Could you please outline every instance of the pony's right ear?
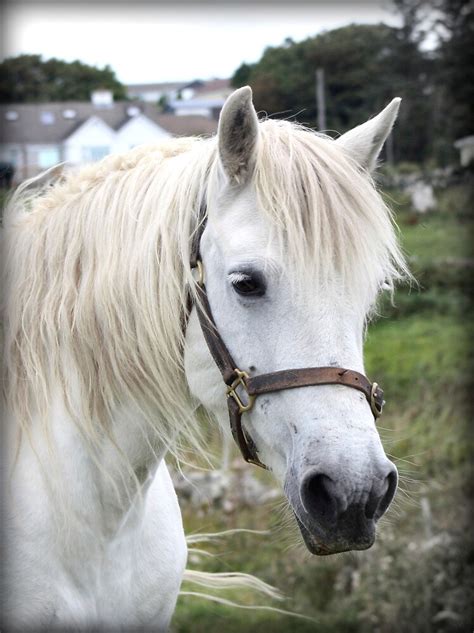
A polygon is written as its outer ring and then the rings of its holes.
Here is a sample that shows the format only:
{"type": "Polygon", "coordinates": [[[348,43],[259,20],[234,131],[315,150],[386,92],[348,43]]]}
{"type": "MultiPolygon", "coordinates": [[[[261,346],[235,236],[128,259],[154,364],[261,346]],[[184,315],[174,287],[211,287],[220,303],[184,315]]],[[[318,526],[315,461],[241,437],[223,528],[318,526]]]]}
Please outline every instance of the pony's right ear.
{"type": "Polygon", "coordinates": [[[249,85],[238,89],[230,95],[224,105],[220,115],[218,129],[218,149],[220,161],[224,172],[232,184],[242,184],[246,181],[254,166],[256,150],[259,136],[257,115],[252,102],[252,91],[249,85]]]}

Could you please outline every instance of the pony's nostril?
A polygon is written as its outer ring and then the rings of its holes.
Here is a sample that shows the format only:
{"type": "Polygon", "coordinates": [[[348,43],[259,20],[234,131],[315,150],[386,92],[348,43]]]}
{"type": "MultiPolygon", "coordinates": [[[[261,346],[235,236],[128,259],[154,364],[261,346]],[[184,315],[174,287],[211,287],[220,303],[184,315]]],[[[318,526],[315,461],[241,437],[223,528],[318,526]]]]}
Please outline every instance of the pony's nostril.
{"type": "Polygon", "coordinates": [[[387,476],[386,479],[387,484],[386,491],[381,501],[378,506],[376,514],[378,518],[383,515],[389,506],[395,494],[397,486],[398,480],[397,472],[394,466],[393,469],[387,476]]]}
{"type": "Polygon", "coordinates": [[[307,475],[302,483],[301,492],[301,498],[304,509],[311,517],[329,520],[335,520],[337,513],[337,504],[333,492],[333,481],[326,475],[319,473],[307,475]]]}
{"type": "Polygon", "coordinates": [[[390,504],[395,494],[398,479],[395,467],[392,467],[389,473],[386,477],[381,487],[375,490],[373,490],[369,496],[365,509],[365,518],[378,520],[384,513],[390,504]]]}

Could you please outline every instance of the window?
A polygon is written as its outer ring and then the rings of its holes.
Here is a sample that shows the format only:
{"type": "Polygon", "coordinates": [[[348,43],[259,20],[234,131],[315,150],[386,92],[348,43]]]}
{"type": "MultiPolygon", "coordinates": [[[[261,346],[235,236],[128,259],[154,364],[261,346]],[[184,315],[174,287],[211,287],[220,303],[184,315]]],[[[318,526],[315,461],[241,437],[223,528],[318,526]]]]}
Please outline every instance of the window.
{"type": "Polygon", "coordinates": [[[7,160],[16,166],[20,161],[20,150],[16,148],[10,148],[7,153],[7,160]]]}
{"type": "Polygon", "coordinates": [[[74,119],[76,116],[76,111],[72,109],[65,109],[63,112],[63,117],[66,119],[74,119]]]}
{"type": "Polygon", "coordinates": [[[60,159],[59,152],[57,148],[46,148],[38,151],[37,158],[37,163],[39,167],[43,168],[47,168],[53,165],[58,163],[60,159]]]}
{"type": "Polygon", "coordinates": [[[84,161],[86,162],[97,161],[101,159],[111,152],[109,146],[87,146],[83,148],[82,155],[84,161]]]}
{"type": "Polygon", "coordinates": [[[10,110],[5,113],[5,119],[8,121],[14,121],[18,120],[19,117],[18,112],[17,112],[13,110],[10,110]]]}
{"type": "Polygon", "coordinates": [[[40,113],[40,120],[43,125],[53,125],[55,121],[55,117],[53,113],[49,111],[44,111],[40,113]]]}

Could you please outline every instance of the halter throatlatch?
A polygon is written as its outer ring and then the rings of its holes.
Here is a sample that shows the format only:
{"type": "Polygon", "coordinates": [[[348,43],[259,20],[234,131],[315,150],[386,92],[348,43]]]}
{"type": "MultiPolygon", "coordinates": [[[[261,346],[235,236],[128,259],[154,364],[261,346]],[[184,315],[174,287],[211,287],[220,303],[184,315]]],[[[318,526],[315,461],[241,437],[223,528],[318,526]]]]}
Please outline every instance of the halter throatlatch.
{"type": "Polygon", "coordinates": [[[258,395],[288,389],[309,386],[337,384],[352,388],[363,393],[370,406],[375,419],[381,415],[384,402],[383,391],[376,382],[370,382],[367,377],[356,371],[335,367],[314,367],[284,370],[252,376],[238,367],[219,333],[211,311],[204,281],[204,270],[199,251],[201,238],[205,225],[205,208],[201,213],[201,220],[193,241],[190,262],[191,268],[197,270],[196,289],[198,300],[195,305],[201,328],[210,352],[221,373],[226,387],[227,399],[231,431],[234,439],[239,447],[245,461],[267,469],[258,457],[255,444],[242,427],[241,419],[243,413],[251,410],[258,395]]]}

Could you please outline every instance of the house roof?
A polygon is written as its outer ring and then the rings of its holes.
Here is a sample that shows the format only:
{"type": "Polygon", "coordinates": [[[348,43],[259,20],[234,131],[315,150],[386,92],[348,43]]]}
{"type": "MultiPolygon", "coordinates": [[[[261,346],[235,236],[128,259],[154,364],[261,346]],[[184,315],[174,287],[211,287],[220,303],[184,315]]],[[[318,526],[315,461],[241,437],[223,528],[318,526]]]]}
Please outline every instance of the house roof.
{"type": "Polygon", "coordinates": [[[193,88],[197,94],[203,95],[210,92],[231,89],[229,78],[225,79],[213,78],[215,79],[203,80],[196,80],[185,82],[165,82],[153,83],[129,84],[125,87],[129,93],[133,93],[178,90],[185,88],[193,88]]]}
{"type": "Polygon", "coordinates": [[[196,95],[204,95],[205,93],[218,91],[222,90],[231,89],[230,80],[229,78],[225,79],[214,79],[203,81],[201,85],[196,87],[196,95]]]}
{"type": "Polygon", "coordinates": [[[168,132],[175,136],[190,136],[194,135],[203,136],[210,136],[217,133],[217,129],[218,125],[216,120],[212,120],[206,117],[198,115],[194,115],[176,116],[172,114],[160,114],[157,118],[156,122],[168,132]]]}
{"type": "Polygon", "coordinates": [[[165,130],[176,136],[211,135],[217,131],[217,123],[202,116],[186,116],[178,117],[168,114],[160,114],[153,103],[115,102],[109,107],[101,107],[89,102],[58,102],[38,104],[12,104],[0,106],[0,143],[56,144],[67,138],[91,116],[97,116],[114,130],[118,130],[124,124],[140,112],[165,130]]]}
{"type": "Polygon", "coordinates": [[[188,86],[190,82],[179,82],[169,82],[153,83],[131,84],[126,85],[127,92],[134,92],[159,91],[174,90],[182,88],[188,86]]]}

